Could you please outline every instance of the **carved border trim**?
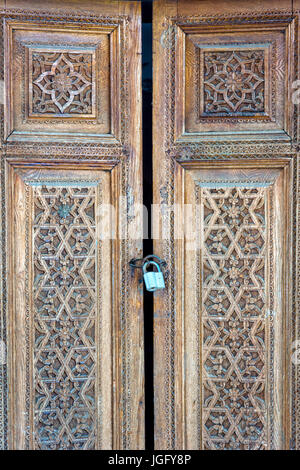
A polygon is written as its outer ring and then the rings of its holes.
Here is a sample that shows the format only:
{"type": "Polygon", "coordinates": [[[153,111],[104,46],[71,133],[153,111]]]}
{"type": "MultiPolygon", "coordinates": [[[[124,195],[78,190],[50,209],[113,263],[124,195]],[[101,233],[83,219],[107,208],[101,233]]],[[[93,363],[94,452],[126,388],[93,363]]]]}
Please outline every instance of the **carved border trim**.
{"type": "MultiPolygon", "coordinates": [[[[293,279],[292,318],[291,317],[292,340],[296,341],[300,339],[300,274],[299,270],[300,266],[300,243],[299,232],[300,210],[300,206],[299,202],[300,198],[300,174],[299,155],[294,159],[293,171],[294,175],[293,188],[293,224],[292,243],[294,252],[293,255],[293,263],[292,267],[293,279]]],[[[291,397],[291,421],[292,423],[290,449],[300,450],[300,363],[296,364],[291,363],[291,380],[292,384],[291,397]]],[[[295,352],[299,349],[299,345],[290,353],[295,353],[297,358],[299,358],[299,353],[295,352]]]]}

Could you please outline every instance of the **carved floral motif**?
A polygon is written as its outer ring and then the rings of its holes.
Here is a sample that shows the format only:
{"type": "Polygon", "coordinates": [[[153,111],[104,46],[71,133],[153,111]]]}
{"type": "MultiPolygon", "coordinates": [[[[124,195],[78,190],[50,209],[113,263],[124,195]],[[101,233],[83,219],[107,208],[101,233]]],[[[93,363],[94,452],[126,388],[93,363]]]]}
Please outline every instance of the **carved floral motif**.
{"type": "Polygon", "coordinates": [[[80,53],[71,52],[67,53],[51,52],[34,52],[32,55],[32,112],[39,114],[92,114],[92,54],[80,53]]]}
{"type": "Polygon", "coordinates": [[[264,82],[265,78],[264,69],[264,52],[259,50],[253,51],[228,51],[204,52],[204,113],[215,115],[246,115],[264,112],[264,82]]]}

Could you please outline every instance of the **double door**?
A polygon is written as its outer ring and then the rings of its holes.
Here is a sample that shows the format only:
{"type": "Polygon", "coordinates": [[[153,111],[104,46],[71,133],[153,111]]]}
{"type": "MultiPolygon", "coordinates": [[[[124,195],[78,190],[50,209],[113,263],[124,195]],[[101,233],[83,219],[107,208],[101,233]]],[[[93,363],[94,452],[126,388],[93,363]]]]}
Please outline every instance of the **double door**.
{"type": "MultiPolygon", "coordinates": [[[[297,94],[299,2],[263,2],[209,1],[157,0],[153,2],[153,251],[167,263],[164,272],[166,288],[154,293],[154,436],[156,449],[286,449],[299,447],[298,266],[298,153],[299,131],[297,94]]],[[[141,5],[138,1],[48,2],[47,9],[34,1],[6,1],[1,10],[4,98],[1,140],[2,232],[0,410],[0,440],[2,449],[144,449],[144,344],[142,272],[129,266],[130,259],[143,257],[142,181],[141,5]]]]}

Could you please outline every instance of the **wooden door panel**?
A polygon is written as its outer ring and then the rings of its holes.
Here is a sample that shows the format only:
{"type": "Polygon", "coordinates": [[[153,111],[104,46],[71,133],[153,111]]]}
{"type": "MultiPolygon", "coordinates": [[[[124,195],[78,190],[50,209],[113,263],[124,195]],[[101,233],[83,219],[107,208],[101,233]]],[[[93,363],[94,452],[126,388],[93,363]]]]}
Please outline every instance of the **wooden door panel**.
{"type": "Polygon", "coordinates": [[[289,300],[290,273],[286,267],[292,265],[286,255],[289,244],[287,236],[290,232],[290,178],[288,162],[278,162],[278,168],[264,167],[261,161],[258,170],[255,163],[238,166],[228,165],[202,165],[184,170],[184,189],[183,200],[197,208],[198,214],[195,231],[198,238],[192,241],[186,236],[183,251],[184,275],[177,280],[176,289],[183,283],[182,318],[183,329],[182,353],[185,357],[185,379],[182,400],[186,408],[186,448],[223,449],[238,448],[251,449],[282,448],[285,444],[281,430],[286,428],[287,408],[282,407],[282,398],[286,393],[286,384],[283,379],[286,356],[286,334],[289,300]],[[192,246],[193,241],[198,248],[196,254],[192,246]],[[285,268],[286,277],[282,279],[285,268]]]}
{"type": "Polygon", "coordinates": [[[115,78],[119,76],[110,72],[109,65],[111,55],[113,67],[119,69],[119,56],[117,37],[120,24],[106,26],[104,21],[97,26],[91,25],[85,29],[72,26],[62,28],[58,25],[53,25],[14,20],[7,20],[5,24],[5,35],[7,39],[7,53],[5,58],[8,89],[6,111],[6,139],[11,140],[32,140],[47,138],[51,133],[52,139],[103,140],[107,139],[112,141],[118,138],[118,123],[112,122],[112,118],[119,116],[112,109],[116,104],[121,83],[116,83],[115,78]],[[69,73],[69,82],[65,75],[69,73]]]}
{"type": "Polygon", "coordinates": [[[46,449],[69,448],[72,442],[75,449],[112,447],[112,415],[111,402],[113,381],[112,370],[112,338],[116,335],[115,326],[111,324],[112,301],[111,244],[109,236],[110,227],[101,223],[97,209],[102,204],[110,204],[113,197],[109,172],[95,169],[93,173],[77,168],[70,170],[22,169],[11,167],[11,192],[8,210],[12,215],[9,239],[11,256],[10,270],[11,276],[9,314],[9,328],[12,333],[12,361],[14,372],[11,377],[11,388],[15,390],[11,405],[12,447],[46,449]]]}
{"type": "Polygon", "coordinates": [[[249,7],[243,2],[193,2],[157,0],[154,4],[154,201],[160,208],[155,250],[168,264],[167,287],[155,295],[155,427],[156,449],[282,449],[299,447],[298,364],[292,358],[299,327],[296,284],[297,208],[297,113],[291,99],[291,91],[297,75],[294,52],[298,43],[298,10],[291,12],[291,1],[283,2],[271,11],[269,2],[255,2],[249,7]]]}
{"type": "MultiPolygon", "coordinates": [[[[191,133],[199,134],[204,137],[212,133],[216,134],[225,132],[264,133],[264,138],[274,135],[279,139],[284,139],[288,124],[285,120],[284,104],[288,97],[289,90],[285,88],[285,77],[293,56],[293,36],[291,32],[295,26],[288,15],[280,25],[269,22],[254,25],[232,26],[228,33],[228,27],[208,28],[183,27],[180,32],[184,43],[181,47],[185,52],[183,59],[185,67],[185,113],[184,118],[185,126],[183,138],[188,139],[191,133]]],[[[183,77],[183,72],[178,68],[177,74],[183,77]]]]}
{"type": "Polygon", "coordinates": [[[19,449],[141,449],[144,445],[143,341],[142,298],[138,285],[138,274],[129,268],[129,259],[141,255],[142,241],[137,233],[131,238],[136,222],[132,204],[141,203],[142,191],[141,168],[141,116],[140,5],[136,2],[112,2],[106,0],[83,6],[75,2],[50,2],[47,12],[34,2],[17,2],[1,10],[5,72],[1,69],[6,97],[2,117],[1,144],[2,230],[2,287],[1,340],[5,346],[6,361],[1,361],[0,448],[19,449]]]}

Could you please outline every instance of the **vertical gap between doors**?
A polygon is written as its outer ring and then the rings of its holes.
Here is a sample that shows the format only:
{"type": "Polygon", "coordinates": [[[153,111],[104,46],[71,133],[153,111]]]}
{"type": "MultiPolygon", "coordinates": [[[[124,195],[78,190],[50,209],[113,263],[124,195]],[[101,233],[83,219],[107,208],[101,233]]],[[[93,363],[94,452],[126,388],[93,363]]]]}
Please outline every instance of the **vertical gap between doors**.
{"type": "MultiPolygon", "coordinates": [[[[148,220],[144,220],[145,226],[143,228],[148,229],[148,237],[144,237],[143,247],[145,255],[153,253],[153,245],[151,237],[151,215],[152,193],[152,0],[142,0],[142,72],[143,132],[143,202],[148,214],[148,220]]],[[[154,450],[154,407],[153,368],[153,293],[147,292],[144,287],[144,356],[145,378],[145,446],[146,450],[154,450]]],[[[145,229],[143,233],[147,233],[145,229]]]]}

